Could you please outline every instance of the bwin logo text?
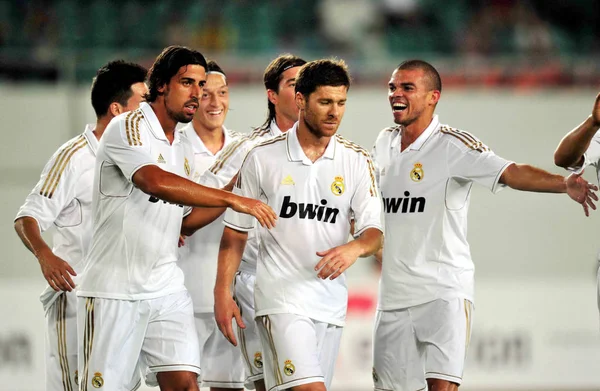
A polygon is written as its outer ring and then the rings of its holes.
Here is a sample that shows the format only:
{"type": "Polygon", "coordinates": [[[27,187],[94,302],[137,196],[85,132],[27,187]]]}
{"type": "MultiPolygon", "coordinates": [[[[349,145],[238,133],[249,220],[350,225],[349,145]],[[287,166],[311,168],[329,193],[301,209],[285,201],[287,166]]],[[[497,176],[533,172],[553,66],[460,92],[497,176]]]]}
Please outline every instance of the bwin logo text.
{"type": "Polygon", "coordinates": [[[298,212],[298,217],[301,219],[313,219],[334,224],[336,222],[336,218],[339,212],[339,209],[326,207],[327,202],[324,198],[320,202],[321,205],[299,203],[292,202],[290,196],[283,197],[284,198],[279,217],[284,218],[289,218],[294,217],[298,212]]]}
{"type": "Polygon", "coordinates": [[[426,200],[424,197],[410,197],[410,193],[406,190],[404,193],[405,198],[395,198],[383,197],[383,205],[385,213],[419,213],[423,212],[425,208],[426,200]]]}

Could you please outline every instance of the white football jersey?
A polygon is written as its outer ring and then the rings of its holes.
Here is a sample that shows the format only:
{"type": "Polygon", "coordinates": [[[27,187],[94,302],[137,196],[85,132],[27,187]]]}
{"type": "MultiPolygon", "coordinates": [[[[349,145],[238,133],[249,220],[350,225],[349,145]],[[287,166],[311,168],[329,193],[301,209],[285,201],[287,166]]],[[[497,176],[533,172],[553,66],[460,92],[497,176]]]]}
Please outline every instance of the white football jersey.
{"type": "MultiPolygon", "coordinates": [[[[241,138],[227,148],[223,150],[219,157],[211,167],[201,176],[200,183],[207,186],[216,187],[223,187],[238,173],[247,154],[255,145],[283,134],[273,119],[268,127],[262,127],[255,129],[251,134],[241,138]]],[[[258,253],[258,236],[256,230],[253,230],[248,233],[248,238],[239,269],[255,275],[258,253]]]]}
{"type": "Polygon", "coordinates": [[[152,299],[185,290],[183,273],[177,264],[178,252],[178,242],[184,211],[183,205],[171,204],[143,192],[133,184],[132,177],[137,170],[148,165],[155,165],[162,169],[189,179],[193,178],[194,153],[191,144],[180,132],[175,132],[174,141],[170,144],[151,106],[143,101],[138,109],[118,116],[110,122],[99,144],[96,162],[93,189],[93,205],[94,227],[91,247],[86,260],[84,275],[79,287],[78,296],[131,300],[152,299]]]}
{"type": "MultiPolygon", "coordinates": [[[[42,233],[54,225],[55,229],[52,239],[53,246],[52,250],[55,255],[68,262],[78,275],[72,278],[77,286],[83,270],[83,260],[89,248],[92,234],[92,189],[96,152],[98,148],[98,141],[93,132],[95,125],[86,125],[85,131],[62,145],[53,155],[44,167],[40,179],[19,210],[15,219],[27,216],[35,218],[42,233]]],[[[48,284],[40,298],[46,310],[62,292],[56,292],[48,284]]]]}
{"type": "MultiPolygon", "coordinates": [[[[185,245],[179,249],[179,264],[185,276],[185,285],[191,295],[196,313],[214,312],[214,298],[213,291],[216,279],[218,254],[223,228],[223,217],[221,216],[210,224],[197,231],[185,240],[185,245]]],[[[195,131],[191,122],[181,129],[192,145],[194,154],[195,171],[193,181],[198,182],[202,173],[211,166],[220,155],[231,143],[240,138],[242,134],[223,128],[224,140],[223,148],[215,154],[209,151],[195,131]]]]}
{"type": "MultiPolygon", "coordinates": [[[[382,230],[380,215],[381,205],[376,184],[374,168],[370,155],[362,148],[338,135],[332,137],[323,156],[313,163],[306,156],[297,139],[297,124],[286,133],[256,146],[248,154],[240,171],[235,189],[236,194],[261,200],[271,206],[278,215],[276,226],[270,230],[258,229],[260,243],[255,288],[255,300],[256,316],[280,313],[292,313],[335,325],[343,326],[347,307],[347,289],[344,274],[333,280],[318,278],[314,268],[321,259],[316,253],[347,243],[351,217],[355,219],[355,235],[359,236],[367,227],[382,230]]],[[[255,227],[255,219],[251,216],[247,217],[228,209],[225,216],[225,224],[234,230],[249,231],[255,227]]]]}
{"type": "Polygon", "coordinates": [[[498,182],[504,170],[512,163],[496,155],[485,145],[471,134],[439,123],[438,117],[434,116],[430,126],[407,148],[400,153],[401,126],[384,129],[379,135],[372,152],[376,164],[385,215],[385,236],[378,308],[382,310],[394,310],[422,304],[440,298],[462,297],[473,302],[474,278],[474,266],[467,241],[467,215],[472,184],[477,183],[495,192],[504,186],[498,182]]]}

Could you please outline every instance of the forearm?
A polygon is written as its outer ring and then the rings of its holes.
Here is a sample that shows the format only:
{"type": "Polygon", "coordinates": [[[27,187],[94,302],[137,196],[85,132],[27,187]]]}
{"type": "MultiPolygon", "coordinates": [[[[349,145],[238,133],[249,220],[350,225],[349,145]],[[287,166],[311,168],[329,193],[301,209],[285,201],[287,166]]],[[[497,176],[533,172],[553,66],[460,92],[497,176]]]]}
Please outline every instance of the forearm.
{"type": "Polygon", "coordinates": [[[247,239],[247,233],[234,230],[225,226],[221,241],[218,258],[217,277],[214,289],[215,297],[224,294],[231,294],[231,289],[235,275],[239,268],[244,249],[247,239]]]}
{"type": "Polygon", "coordinates": [[[381,231],[375,228],[368,228],[357,238],[350,242],[352,245],[356,247],[357,251],[359,257],[367,257],[376,254],[382,246],[383,235],[381,231]]]}
{"type": "Polygon", "coordinates": [[[16,219],[14,226],[17,234],[27,249],[32,252],[34,256],[39,259],[45,253],[53,251],[51,249],[42,237],[37,221],[34,218],[27,216],[16,219]]]}
{"type": "Polygon", "coordinates": [[[186,236],[191,236],[198,230],[210,224],[218,218],[225,212],[226,208],[220,207],[214,208],[194,208],[190,214],[186,217],[183,220],[181,231],[181,235],[182,234],[186,236]]]}
{"type": "Polygon", "coordinates": [[[583,156],[590,144],[593,137],[600,128],[600,124],[594,122],[594,118],[590,115],[585,121],[566,135],[560,142],[554,154],[555,165],[566,168],[575,166],[582,161],[583,156]]]}
{"type": "MultiPolygon", "coordinates": [[[[210,224],[225,212],[226,208],[224,207],[217,207],[213,208],[194,208],[190,214],[184,218],[182,225],[181,232],[183,235],[190,236],[194,234],[198,230],[210,224]]],[[[228,192],[232,192],[237,175],[222,189],[228,192]]]]}
{"type": "Polygon", "coordinates": [[[518,190],[534,192],[557,193],[565,193],[567,189],[565,178],[561,175],[553,174],[539,168],[530,165],[522,164],[511,164],[504,172],[500,178],[500,182],[514,189],[518,190]]]}
{"type": "Polygon", "coordinates": [[[165,201],[178,204],[196,207],[206,207],[210,208],[215,207],[225,208],[231,206],[236,196],[229,192],[219,189],[212,188],[197,184],[189,180],[161,169],[153,166],[144,167],[134,174],[133,179],[134,183],[143,191],[148,194],[165,201]]]}

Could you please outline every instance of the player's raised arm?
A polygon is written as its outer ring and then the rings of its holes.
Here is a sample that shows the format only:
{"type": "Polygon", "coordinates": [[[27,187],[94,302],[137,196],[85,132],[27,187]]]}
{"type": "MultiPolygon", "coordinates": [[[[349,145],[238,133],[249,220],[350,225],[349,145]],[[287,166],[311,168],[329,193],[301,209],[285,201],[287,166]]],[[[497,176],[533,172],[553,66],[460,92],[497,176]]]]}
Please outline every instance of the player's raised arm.
{"type": "Polygon", "coordinates": [[[573,130],[563,137],[558,146],[554,154],[554,161],[557,166],[568,168],[584,165],[584,154],[589,147],[594,136],[600,128],[600,94],[598,94],[593,107],[592,112],[588,118],[573,130]]]}

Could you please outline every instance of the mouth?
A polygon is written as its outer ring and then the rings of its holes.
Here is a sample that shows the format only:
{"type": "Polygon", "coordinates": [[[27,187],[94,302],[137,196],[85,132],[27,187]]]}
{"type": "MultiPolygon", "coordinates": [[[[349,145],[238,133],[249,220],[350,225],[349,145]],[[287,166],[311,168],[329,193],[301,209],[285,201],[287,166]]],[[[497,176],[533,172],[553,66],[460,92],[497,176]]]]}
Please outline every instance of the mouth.
{"type": "Polygon", "coordinates": [[[392,111],[395,113],[404,111],[407,107],[407,105],[403,103],[397,102],[396,102],[392,104],[392,111]]]}
{"type": "Polygon", "coordinates": [[[191,102],[193,103],[189,103],[184,106],[184,110],[187,114],[192,115],[196,112],[198,108],[198,105],[199,104],[191,102]]]}
{"type": "Polygon", "coordinates": [[[210,116],[218,116],[220,115],[225,111],[222,109],[218,110],[207,111],[207,114],[210,116]]]}

